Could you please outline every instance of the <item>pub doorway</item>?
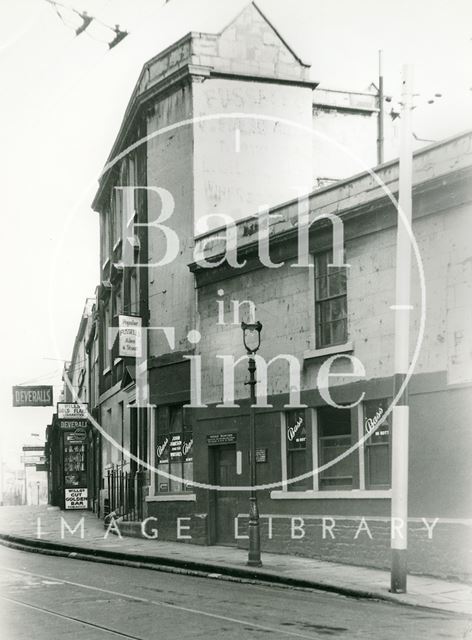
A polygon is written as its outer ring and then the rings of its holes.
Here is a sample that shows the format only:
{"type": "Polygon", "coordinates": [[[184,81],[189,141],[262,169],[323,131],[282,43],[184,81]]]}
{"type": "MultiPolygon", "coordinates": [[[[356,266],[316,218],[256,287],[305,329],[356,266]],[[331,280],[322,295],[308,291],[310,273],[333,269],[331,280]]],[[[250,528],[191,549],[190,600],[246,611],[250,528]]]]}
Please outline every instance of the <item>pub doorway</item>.
{"type": "MultiPolygon", "coordinates": [[[[212,511],[213,515],[212,522],[212,541],[214,544],[231,545],[236,545],[234,534],[234,519],[237,514],[237,494],[233,491],[222,491],[212,490],[212,511]]],[[[236,444],[230,444],[228,445],[214,446],[210,447],[210,454],[212,473],[212,484],[220,486],[236,486],[236,444]]]]}

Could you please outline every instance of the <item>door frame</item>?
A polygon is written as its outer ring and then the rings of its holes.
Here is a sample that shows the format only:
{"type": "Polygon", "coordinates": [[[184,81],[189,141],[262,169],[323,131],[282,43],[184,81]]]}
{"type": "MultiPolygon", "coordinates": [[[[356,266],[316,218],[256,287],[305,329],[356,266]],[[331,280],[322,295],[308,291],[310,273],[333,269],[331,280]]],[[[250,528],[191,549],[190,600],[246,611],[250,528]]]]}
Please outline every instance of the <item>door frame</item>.
{"type": "MultiPolygon", "coordinates": [[[[217,525],[218,491],[214,489],[210,489],[208,493],[209,495],[209,505],[208,512],[209,516],[208,537],[210,546],[218,544],[217,525]]],[[[235,442],[233,443],[209,445],[208,448],[209,475],[209,480],[210,484],[215,485],[217,482],[217,464],[219,451],[223,448],[232,448],[234,452],[235,464],[236,466],[236,458],[237,446],[235,442]]],[[[236,496],[236,492],[232,492],[236,496]]]]}

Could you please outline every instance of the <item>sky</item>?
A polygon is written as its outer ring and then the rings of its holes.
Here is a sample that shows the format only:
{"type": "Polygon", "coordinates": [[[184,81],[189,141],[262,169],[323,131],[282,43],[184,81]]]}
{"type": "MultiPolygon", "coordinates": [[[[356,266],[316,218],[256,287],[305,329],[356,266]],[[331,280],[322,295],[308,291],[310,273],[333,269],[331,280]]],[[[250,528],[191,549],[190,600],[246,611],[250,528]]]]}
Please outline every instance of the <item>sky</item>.
{"type": "MultiPolygon", "coordinates": [[[[3,178],[1,216],[4,228],[1,273],[3,364],[0,370],[0,455],[11,465],[19,464],[22,444],[35,432],[42,436],[52,415],[52,408],[12,408],[12,386],[18,384],[53,384],[59,393],[63,361],[69,359],[86,298],[92,296],[98,283],[98,216],[90,208],[99,176],[115,138],[130,94],[144,62],[190,30],[217,32],[246,4],[247,0],[119,0],[63,0],[63,4],[89,13],[108,25],[119,24],[131,34],[110,52],[106,44],[113,34],[101,24],[95,22],[89,32],[76,37],[72,28],[64,24],[47,0],[0,0],[0,77],[2,84],[0,103],[0,174],[3,178]]],[[[472,127],[472,5],[469,0],[396,0],[258,0],[258,5],[297,53],[312,65],[311,76],[324,88],[366,90],[378,77],[378,49],[384,50],[385,92],[399,99],[403,63],[414,63],[417,101],[412,127],[418,137],[435,141],[472,127]],[[443,95],[432,104],[427,102],[436,93],[443,95]]],[[[78,24],[76,14],[64,8],[62,18],[73,26],[78,24]]]]}

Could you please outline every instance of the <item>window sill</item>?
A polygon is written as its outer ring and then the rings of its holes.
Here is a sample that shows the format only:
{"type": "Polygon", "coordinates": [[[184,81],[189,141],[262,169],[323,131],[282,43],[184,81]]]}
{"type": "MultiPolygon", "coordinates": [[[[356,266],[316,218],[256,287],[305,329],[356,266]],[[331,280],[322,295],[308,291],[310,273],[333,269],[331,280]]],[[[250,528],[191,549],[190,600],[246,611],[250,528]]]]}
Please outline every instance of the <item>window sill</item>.
{"type": "Polygon", "coordinates": [[[387,490],[341,490],[337,491],[333,490],[319,491],[272,491],[270,495],[271,499],[279,500],[302,499],[310,499],[314,500],[327,499],[390,499],[392,495],[391,489],[387,490]]]}
{"type": "Polygon", "coordinates": [[[321,348],[317,349],[310,349],[305,351],[303,356],[304,360],[333,355],[342,353],[353,352],[353,344],[350,340],[349,342],[339,345],[335,345],[321,348]]]}
{"type": "Polygon", "coordinates": [[[172,494],[151,496],[147,496],[145,499],[146,502],[184,502],[182,501],[189,502],[196,502],[196,494],[192,493],[188,494],[172,494]]]}
{"type": "Polygon", "coordinates": [[[102,375],[104,376],[111,372],[111,367],[108,367],[103,370],[102,375]]]}

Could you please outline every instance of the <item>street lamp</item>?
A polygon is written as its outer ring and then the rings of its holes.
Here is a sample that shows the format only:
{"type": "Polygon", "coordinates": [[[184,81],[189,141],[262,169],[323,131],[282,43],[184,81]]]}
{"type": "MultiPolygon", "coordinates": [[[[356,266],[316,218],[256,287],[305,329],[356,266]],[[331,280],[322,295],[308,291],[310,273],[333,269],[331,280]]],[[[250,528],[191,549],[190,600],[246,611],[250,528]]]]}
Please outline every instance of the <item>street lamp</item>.
{"type": "Polygon", "coordinates": [[[245,383],[250,386],[250,445],[249,449],[250,471],[250,481],[251,487],[249,509],[249,519],[248,528],[249,542],[248,559],[247,564],[250,566],[261,566],[260,524],[256,490],[256,445],[255,422],[255,411],[256,395],[255,391],[256,379],[255,375],[256,369],[256,363],[253,356],[258,350],[260,346],[262,325],[260,322],[250,323],[241,322],[241,327],[243,334],[243,342],[247,352],[248,360],[249,382],[245,383]]]}

